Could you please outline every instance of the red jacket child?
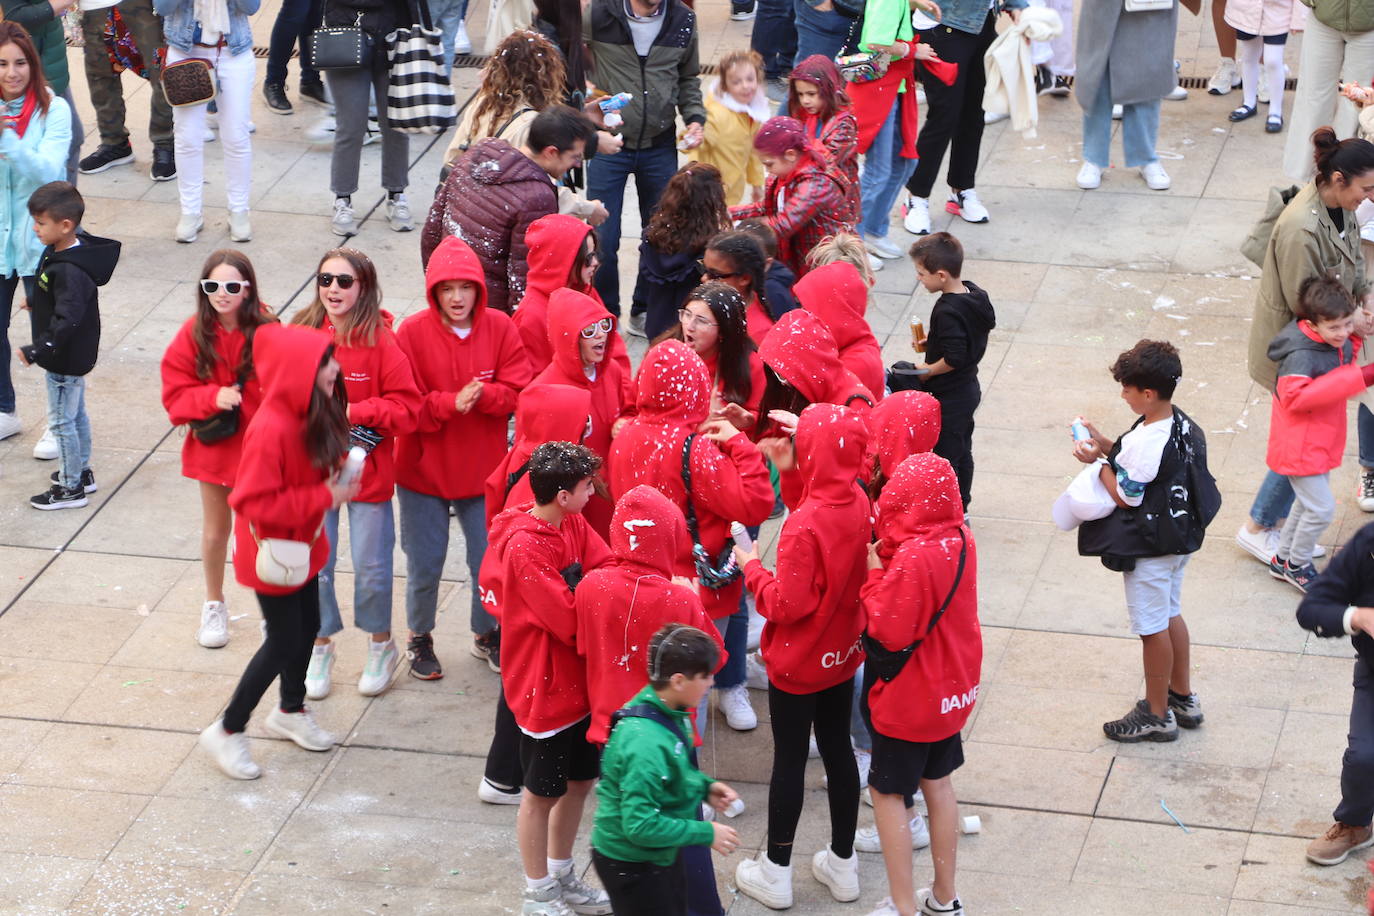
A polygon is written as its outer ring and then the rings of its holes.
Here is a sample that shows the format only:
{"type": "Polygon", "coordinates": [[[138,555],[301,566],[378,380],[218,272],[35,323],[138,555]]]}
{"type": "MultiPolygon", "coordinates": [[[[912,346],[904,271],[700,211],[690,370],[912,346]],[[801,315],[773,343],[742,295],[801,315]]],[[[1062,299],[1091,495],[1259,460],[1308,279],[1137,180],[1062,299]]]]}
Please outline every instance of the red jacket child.
{"type": "Polygon", "coordinates": [[[763,217],[778,236],[779,257],[799,279],[807,273],[806,255],[824,238],[841,233],[853,233],[857,214],[851,204],[848,181],[826,161],[826,154],[817,148],[803,151],[796,167],[781,179],[770,175],[766,182],[764,196],[761,201],[730,208],[730,216],[734,221],[763,217]]]}
{"type": "Polygon", "coordinates": [[[499,620],[502,630],[502,691],[518,725],[527,732],[540,733],[571,726],[590,712],[585,664],[576,647],[577,620],[573,590],[563,573],[579,563],[583,575],[604,565],[611,558],[607,545],[580,514],[568,514],[558,528],[530,514],[533,503],[504,510],[493,521],[479,579],[484,607],[499,620]]]}
{"type": "Polygon", "coordinates": [[[797,64],[788,76],[789,85],[788,114],[802,122],[807,137],[817,140],[828,156],[830,164],[845,177],[849,185],[850,201],[855,213],[859,213],[861,205],[858,160],[858,123],[848,101],[854,85],[843,83],[832,56],[814,53],[797,64]],[[825,108],[816,114],[810,114],[797,103],[795,88],[791,85],[794,79],[816,84],[822,99],[830,100],[835,109],[828,119],[821,121],[825,108]]]}
{"type": "Polygon", "coordinates": [[[947,460],[929,453],[913,455],[900,465],[878,499],[878,551],[884,568],[869,571],[861,592],[868,634],[890,652],[903,649],[917,639],[924,639],[894,680],[874,682],[868,697],[873,728],[884,736],[912,742],[936,742],[957,733],[966,723],[978,693],[982,656],[982,639],[978,616],[976,547],[971,533],[963,524],[964,515],[956,478],[947,460]],[[952,591],[954,596],[933,630],[927,633],[932,616],[952,591]],[[961,546],[967,544],[963,571],[954,589],[961,546]]]}
{"type": "Polygon", "coordinates": [[[869,500],[856,481],[868,441],[863,419],[854,412],[834,405],[816,403],[802,411],[796,434],[798,468],[806,486],[800,504],[785,520],[779,539],[776,576],[754,559],[744,569],[748,589],[756,596],[758,611],[766,620],[760,646],[771,683],[787,693],[804,694],[828,689],[852,677],[863,659],[859,638],[864,626],[858,594],[864,578],[867,545],[872,531],[869,500]]]}
{"type": "Polygon", "coordinates": [[[885,370],[880,347],[865,317],[868,301],[869,287],[857,269],[847,262],[837,261],[815,269],[799,280],[793,288],[798,303],[820,319],[831,333],[837,347],[840,360],[876,398],[881,398],[885,387],[885,370]]]}
{"type": "Polygon", "coordinates": [[[611,530],[611,562],[587,575],[576,590],[577,651],[585,657],[592,718],[587,740],[604,745],[609,735],[611,715],[645,686],[647,666],[647,648],[651,637],[666,623],[687,624],[713,636],[723,665],[726,657],[724,646],[693,589],[670,581],[681,556],[692,548],[680,509],[653,487],[640,485],[626,492],[617,503],[611,530]]]}
{"type": "MultiPolygon", "coordinates": [[[[666,341],[651,348],[645,357],[638,376],[637,413],[613,442],[609,467],[611,493],[619,498],[641,483],[656,487],[685,513],[689,502],[683,479],[683,457],[687,436],[696,432],[708,415],[711,397],[711,381],[701,360],[689,346],[679,341],[666,341]]],[[[700,542],[714,561],[725,549],[731,521],[760,525],[772,510],[774,495],[762,455],[744,433],[739,433],[721,445],[700,434],[692,442],[690,463],[692,489],[691,506],[696,516],[700,542]]],[[[719,591],[701,586],[701,599],[712,619],[727,616],[738,609],[742,586],[738,579],[719,591]]],[[[678,571],[687,576],[695,575],[690,557],[678,571]]]]}
{"type": "Polygon", "coordinates": [[[332,339],[329,334],[316,329],[272,324],[260,327],[254,337],[254,365],[264,390],[262,402],[244,436],[242,457],[229,503],[234,513],[235,540],[234,561],[236,581],[262,594],[285,595],[298,589],[264,584],[256,576],[257,537],[311,542],[309,576],[316,575],[328,559],[329,543],[321,531],[324,515],[332,506],[332,494],[325,482],[335,469],[320,469],[313,464],[305,436],[306,419],[321,360],[332,339]]]}
{"type": "Polygon", "coordinates": [[[466,243],[451,235],[433,252],[426,269],[427,309],[406,319],[395,334],[423,397],[413,432],[398,436],[396,481],[409,490],[454,501],[482,495],[486,478],[506,453],[507,424],[521,390],[533,379],[517,332],[509,316],[487,307],[482,265],[466,243]],[[444,318],[434,294],[435,287],[448,280],[466,280],[477,284],[477,299],[471,315],[472,326],[466,337],[460,337],[444,318]],[[456,407],[457,394],[475,377],[483,382],[481,394],[468,412],[460,414],[456,407]]]}
{"type": "Polygon", "coordinates": [[[591,397],[587,389],[561,385],[544,385],[521,396],[515,415],[515,443],[484,482],[487,526],[503,509],[515,505],[527,504],[534,499],[525,468],[534,450],[540,445],[552,441],[565,441],[581,444],[589,424],[591,397]]]}
{"type": "Polygon", "coordinates": [[[1339,350],[1324,342],[1304,319],[1289,323],[1271,342],[1268,349],[1268,357],[1278,365],[1277,381],[1271,403],[1271,418],[1266,461],[1269,468],[1278,474],[1300,476],[1321,475],[1339,466],[1346,445],[1347,401],[1362,392],[1374,379],[1374,366],[1362,370],[1354,361],[1363,341],[1357,336],[1351,336],[1339,350]]]}
{"type": "MultiPolygon", "coordinates": [[[[201,379],[196,370],[197,349],[194,336],[198,316],[188,319],[182,326],[161,360],[162,402],[174,426],[208,418],[221,411],[215,402],[219,389],[239,384],[238,369],[246,339],[242,329],[226,330],[217,322],[213,323],[213,347],[216,359],[211,368],[209,379],[201,379]]],[[[263,389],[259,376],[255,372],[242,382],[239,427],[234,435],[213,444],[205,444],[188,431],[183,440],[182,453],[182,474],[187,478],[233,488],[246,430],[262,399],[263,389]]]]}

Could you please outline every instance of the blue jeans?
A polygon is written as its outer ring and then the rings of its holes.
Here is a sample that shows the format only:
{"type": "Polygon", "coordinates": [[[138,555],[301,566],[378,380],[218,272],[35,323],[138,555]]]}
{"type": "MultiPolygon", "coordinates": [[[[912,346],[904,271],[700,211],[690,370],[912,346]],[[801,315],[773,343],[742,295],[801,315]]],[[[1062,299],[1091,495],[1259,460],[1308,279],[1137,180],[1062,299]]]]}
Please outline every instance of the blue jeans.
{"type": "Polygon", "coordinates": [[[449,543],[450,527],[448,511],[451,505],[463,533],[471,582],[470,626],[474,635],[484,635],[497,627],[498,623],[484,608],[479,598],[478,575],[487,545],[484,497],[451,500],[413,491],[397,485],[400,514],[400,538],[407,565],[406,607],[408,626],[414,634],[430,633],[435,625],[438,590],[449,543]]]}
{"type": "Polygon", "coordinates": [[[714,686],[718,689],[725,689],[735,687],[745,682],[747,673],[746,665],[748,630],[748,612],[742,593],[739,608],[727,617],[713,621],[721,635],[728,657],[723,667],[716,673],[714,686]]]}
{"type": "Polygon", "coordinates": [[[299,42],[300,54],[301,84],[321,82],[319,73],[306,65],[310,36],[321,21],[321,0],[283,0],[271,32],[269,42],[269,51],[264,81],[269,84],[284,84],[287,78],[287,67],[292,51],[299,42]]]}
{"type": "Polygon", "coordinates": [[[594,286],[610,312],[618,316],[620,312],[618,249],[621,238],[621,220],[625,188],[630,176],[634,175],[642,225],[647,225],[663,189],[677,170],[677,150],[673,144],[634,150],[626,148],[613,155],[598,155],[588,163],[586,196],[590,200],[599,200],[610,214],[597,230],[601,264],[594,277],[594,286]]]}
{"type": "MultiPolygon", "coordinates": [[[[1157,160],[1156,147],[1161,102],[1157,100],[1123,105],[1122,139],[1126,167],[1141,167],[1157,160]]],[[[1091,105],[1083,111],[1083,156],[1085,160],[1104,169],[1110,165],[1110,147],[1112,127],[1110,79],[1106,72],[1091,105]]]]}
{"type": "Polygon", "coordinates": [[[82,470],[90,466],[91,454],[91,436],[89,420],[85,408],[85,380],[83,376],[70,376],[47,372],[46,377],[48,404],[48,426],[59,448],[59,482],[67,489],[79,487],[82,470]]]}
{"type": "Polygon", "coordinates": [[[888,234],[891,212],[899,193],[915,169],[918,160],[901,157],[903,142],[900,120],[901,100],[898,95],[864,159],[863,171],[860,178],[861,214],[857,227],[861,233],[884,239],[888,234]]]}
{"type": "Polygon", "coordinates": [[[1273,528],[1279,520],[1288,516],[1295,498],[1294,491],[1288,478],[1272,471],[1268,471],[1252,504],[1249,515],[1255,523],[1265,528],[1273,528]]]}
{"type": "Polygon", "coordinates": [[[455,55],[456,39],[456,31],[465,18],[469,0],[431,0],[430,11],[434,27],[440,31],[443,49],[443,62],[445,73],[450,73],[455,55]]]}
{"type": "Polygon", "coordinates": [[[798,47],[798,37],[791,0],[757,0],[756,15],[751,35],[751,48],[763,58],[765,77],[769,79],[784,78],[791,72],[798,47]]]}
{"type": "Polygon", "coordinates": [[[812,55],[819,54],[832,58],[839,54],[851,29],[852,21],[834,11],[821,12],[814,9],[801,0],[792,0],[797,41],[794,65],[812,55]]]}
{"type": "MultiPolygon", "coordinates": [[[[17,408],[16,396],[11,377],[11,365],[12,351],[8,335],[14,295],[21,278],[16,274],[12,274],[8,277],[0,278],[0,413],[15,413],[17,408]]],[[[33,276],[22,277],[27,297],[31,297],[33,288],[33,276]]]]}
{"type": "Polygon", "coordinates": [[[872,737],[862,713],[862,703],[864,696],[864,666],[860,665],[855,674],[853,698],[851,713],[850,728],[851,741],[855,749],[871,753],[872,747],[872,737]]]}
{"type": "MultiPolygon", "coordinates": [[[[393,557],[395,530],[392,504],[390,500],[381,503],[348,502],[351,555],[354,568],[354,620],[357,627],[370,634],[389,632],[391,628],[393,557]]],[[[338,540],[339,510],[335,509],[325,513],[325,531],[331,545],[328,560],[319,574],[320,592],[320,621],[319,638],[331,637],[344,629],[335,592],[334,578],[338,540]]]]}

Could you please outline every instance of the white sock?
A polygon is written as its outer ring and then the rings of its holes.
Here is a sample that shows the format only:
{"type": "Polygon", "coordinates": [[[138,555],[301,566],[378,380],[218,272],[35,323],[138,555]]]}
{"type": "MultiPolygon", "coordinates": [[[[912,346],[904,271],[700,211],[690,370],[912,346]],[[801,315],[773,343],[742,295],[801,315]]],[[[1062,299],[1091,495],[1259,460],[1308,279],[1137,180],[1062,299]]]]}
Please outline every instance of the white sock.
{"type": "Polygon", "coordinates": [[[548,858],[546,861],[549,874],[555,878],[566,870],[571,869],[574,861],[572,858],[564,859],[556,859],[548,858]]]}
{"type": "Polygon", "coordinates": [[[1260,62],[1262,50],[1262,39],[1256,38],[1237,41],[1238,57],[1242,78],[1243,106],[1253,107],[1257,105],[1260,74],[1260,62]]]}
{"type": "Polygon", "coordinates": [[[1281,116],[1283,105],[1283,95],[1286,81],[1284,66],[1284,45],[1263,45],[1263,58],[1267,71],[1269,95],[1268,116],[1281,116]]]}
{"type": "Polygon", "coordinates": [[[525,878],[527,888],[531,890],[539,890],[558,883],[556,878],[551,874],[541,878],[532,878],[527,875],[525,878]]]}

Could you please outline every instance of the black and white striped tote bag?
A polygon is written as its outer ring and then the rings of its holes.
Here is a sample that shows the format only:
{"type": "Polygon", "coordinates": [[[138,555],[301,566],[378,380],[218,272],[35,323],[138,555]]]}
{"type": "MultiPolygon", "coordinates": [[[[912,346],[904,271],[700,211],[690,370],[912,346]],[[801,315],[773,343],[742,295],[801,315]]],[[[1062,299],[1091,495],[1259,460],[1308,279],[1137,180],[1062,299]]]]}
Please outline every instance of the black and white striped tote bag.
{"type": "Polygon", "coordinates": [[[389,70],[386,106],[388,120],[392,128],[405,133],[436,134],[445,131],[455,123],[455,101],[451,84],[444,76],[441,32],[432,25],[427,0],[417,0],[410,5],[415,21],[410,27],[401,28],[387,35],[389,70]]]}

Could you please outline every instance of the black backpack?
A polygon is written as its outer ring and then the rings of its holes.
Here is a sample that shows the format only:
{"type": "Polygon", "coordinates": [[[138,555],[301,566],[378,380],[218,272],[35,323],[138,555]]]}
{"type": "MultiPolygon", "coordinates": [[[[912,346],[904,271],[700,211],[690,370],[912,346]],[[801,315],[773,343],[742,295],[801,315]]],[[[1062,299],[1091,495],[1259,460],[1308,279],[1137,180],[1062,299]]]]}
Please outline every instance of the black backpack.
{"type": "Polygon", "coordinates": [[[622,720],[633,717],[649,719],[659,724],[680,740],[684,740],[692,766],[697,767],[697,755],[694,741],[690,739],[685,739],[673,720],[657,707],[650,703],[644,702],[621,708],[612,713],[611,720],[611,731],[622,720]]]}

